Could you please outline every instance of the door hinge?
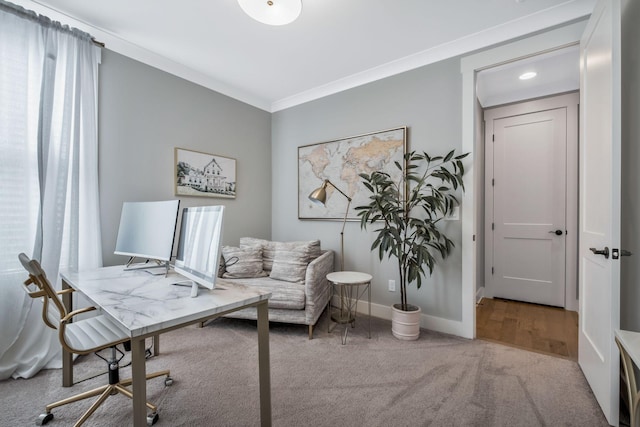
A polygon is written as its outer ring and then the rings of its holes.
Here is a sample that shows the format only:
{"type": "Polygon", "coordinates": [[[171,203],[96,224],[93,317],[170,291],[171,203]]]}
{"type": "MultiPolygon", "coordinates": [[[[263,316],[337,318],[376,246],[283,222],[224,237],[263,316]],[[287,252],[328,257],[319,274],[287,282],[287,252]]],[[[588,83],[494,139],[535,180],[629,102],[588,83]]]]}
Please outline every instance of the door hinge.
{"type": "Polygon", "coordinates": [[[493,134],[492,137],[492,142],[495,142],[495,134],[493,134]]]}
{"type": "Polygon", "coordinates": [[[492,186],[495,186],[495,179],[492,179],[492,186]]]}
{"type": "Polygon", "coordinates": [[[495,228],[495,223],[492,223],[492,230],[496,229],[495,228]]]}
{"type": "Polygon", "coordinates": [[[491,269],[491,273],[493,276],[494,272],[494,267],[492,267],[491,269]]]}

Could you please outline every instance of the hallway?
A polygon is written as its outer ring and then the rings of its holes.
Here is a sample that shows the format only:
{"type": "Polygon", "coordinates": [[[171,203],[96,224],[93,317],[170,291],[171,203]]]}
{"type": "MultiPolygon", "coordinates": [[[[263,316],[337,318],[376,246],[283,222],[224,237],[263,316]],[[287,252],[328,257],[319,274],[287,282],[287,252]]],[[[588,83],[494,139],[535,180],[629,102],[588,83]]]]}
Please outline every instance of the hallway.
{"type": "Polygon", "coordinates": [[[560,308],[521,302],[501,299],[483,298],[477,306],[476,315],[476,334],[477,338],[567,359],[577,361],[578,357],[578,313],[560,308]]]}

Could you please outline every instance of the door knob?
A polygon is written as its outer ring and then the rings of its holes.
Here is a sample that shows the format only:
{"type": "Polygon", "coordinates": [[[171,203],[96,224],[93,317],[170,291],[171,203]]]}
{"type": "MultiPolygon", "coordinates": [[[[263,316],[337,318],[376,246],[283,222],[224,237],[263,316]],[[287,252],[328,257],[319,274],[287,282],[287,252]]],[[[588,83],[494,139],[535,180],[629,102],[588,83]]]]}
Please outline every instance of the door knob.
{"type": "Polygon", "coordinates": [[[597,250],[594,248],[589,248],[594,254],[599,255],[603,255],[607,260],[609,257],[609,249],[610,248],[606,247],[602,250],[597,250]]]}
{"type": "Polygon", "coordinates": [[[550,234],[554,234],[559,236],[562,235],[563,235],[563,231],[559,229],[553,231],[549,231],[550,234]]]}

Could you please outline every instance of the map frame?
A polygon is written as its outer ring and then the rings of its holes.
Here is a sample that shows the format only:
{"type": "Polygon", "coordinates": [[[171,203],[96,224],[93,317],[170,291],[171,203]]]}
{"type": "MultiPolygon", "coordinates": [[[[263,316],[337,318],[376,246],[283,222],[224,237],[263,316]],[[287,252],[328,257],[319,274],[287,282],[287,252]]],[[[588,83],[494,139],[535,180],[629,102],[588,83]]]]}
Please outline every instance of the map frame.
{"type": "Polygon", "coordinates": [[[309,200],[308,196],[314,190],[322,185],[324,179],[329,179],[331,183],[352,198],[347,215],[347,221],[359,221],[355,207],[360,205],[367,204],[369,194],[358,175],[362,173],[370,173],[374,170],[380,170],[390,174],[397,183],[404,172],[404,156],[407,151],[407,125],[394,128],[371,132],[334,140],[298,146],[298,220],[321,220],[344,221],[348,200],[330,185],[327,188],[327,199],[326,206],[315,204],[309,200]],[[363,162],[355,163],[342,156],[342,161],[336,166],[335,154],[340,153],[348,154],[352,149],[361,150],[375,149],[379,151],[387,141],[390,149],[395,150],[386,163],[380,168],[373,168],[363,162]],[[312,151],[326,153],[334,153],[331,160],[326,159],[326,165],[311,165],[307,159],[312,151]],[[351,177],[357,176],[357,187],[340,178],[346,169],[351,177]],[[396,160],[403,166],[401,171],[395,165],[396,160]],[[401,150],[397,150],[398,141],[401,141],[401,150]],[[312,174],[310,168],[316,170],[312,174]],[[340,173],[335,168],[339,167],[340,173]]]}

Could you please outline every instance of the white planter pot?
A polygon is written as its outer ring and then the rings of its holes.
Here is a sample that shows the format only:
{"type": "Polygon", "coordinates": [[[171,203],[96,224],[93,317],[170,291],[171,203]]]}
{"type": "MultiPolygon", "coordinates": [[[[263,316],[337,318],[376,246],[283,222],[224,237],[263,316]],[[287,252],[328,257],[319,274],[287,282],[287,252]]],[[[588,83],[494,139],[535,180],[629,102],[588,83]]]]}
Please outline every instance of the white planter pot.
{"type": "Polygon", "coordinates": [[[392,307],[392,314],[391,318],[392,322],[392,334],[397,338],[403,340],[415,340],[419,338],[420,332],[420,325],[421,307],[409,306],[417,310],[409,311],[403,311],[395,306],[400,304],[394,304],[392,307]]]}

